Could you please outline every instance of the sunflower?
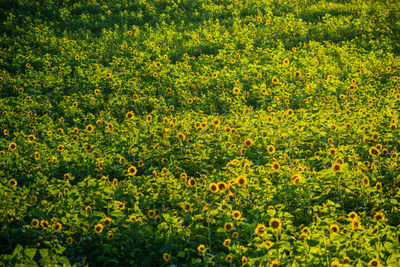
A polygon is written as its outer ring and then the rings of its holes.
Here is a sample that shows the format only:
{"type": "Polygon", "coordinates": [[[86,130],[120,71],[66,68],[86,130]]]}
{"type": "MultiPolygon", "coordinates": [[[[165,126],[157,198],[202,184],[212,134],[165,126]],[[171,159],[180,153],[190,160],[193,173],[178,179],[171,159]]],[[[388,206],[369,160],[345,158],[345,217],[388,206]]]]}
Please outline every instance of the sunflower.
{"type": "Polygon", "coordinates": [[[331,224],[329,228],[329,230],[333,233],[338,233],[339,231],[339,226],[336,224],[331,224]]]}
{"type": "Polygon", "coordinates": [[[227,188],[227,184],[224,182],[222,181],[217,183],[218,189],[220,193],[224,193],[225,192],[227,188]]]}
{"type": "Polygon", "coordinates": [[[271,260],[270,267],[278,267],[280,265],[280,261],[276,259],[272,261],[271,260]]]}
{"type": "Polygon", "coordinates": [[[183,206],[184,211],[186,212],[190,211],[191,207],[190,203],[184,203],[183,206]]]}
{"type": "Polygon", "coordinates": [[[186,138],[185,134],[184,134],[180,132],[177,134],[178,139],[182,141],[184,141],[186,138]]]}
{"type": "Polygon", "coordinates": [[[279,83],[279,79],[277,77],[273,77],[275,78],[272,78],[272,83],[274,84],[278,84],[279,83]]]}
{"type": "Polygon", "coordinates": [[[283,64],[287,66],[291,63],[290,62],[289,59],[285,58],[283,61],[283,64]]]}
{"type": "Polygon", "coordinates": [[[234,210],[233,212],[232,210],[232,215],[233,219],[238,220],[240,219],[242,215],[240,211],[236,210],[234,210]]]}
{"type": "Polygon", "coordinates": [[[137,171],[136,167],[132,166],[131,165],[128,169],[128,174],[130,175],[134,175],[138,172],[137,171]]]}
{"type": "Polygon", "coordinates": [[[357,220],[358,218],[358,214],[355,212],[353,211],[349,213],[348,216],[350,220],[357,220]]]}
{"type": "Polygon", "coordinates": [[[250,147],[252,146],[253,142],[251,139],[246,139],[244,142],[245,146],[250,147]]]}
{"type": "Polygon", "coordinates": [[[102,232],[104,227],[103,226],[103,225],[99,223],[100,224],[96,224],[94,228],[95,229],[95,233],[99,234],[100,233],[102,232]]]}
{"type": "Polygon", "coordinates": [[[256,234],[262,237],[263,236],[266,234],[266,226],[263,224],[258,224],[256,228],[255,229],[255,234],[256,234]]]}
{"type": "Polygon", "coordinates": [[[278,162],[274,162],[271,166],[271,167],[274,172],[278,172],[279,171],[281,167],[279,163],[278,162]]]}
{"type": "Polygon", "coordinates": [[[107,79],[111,78],[111,73],[106,73],[105,76],[107,79]]]}
{"type": "Polygon", "coordinates": [[[45,220],[41,220],[40,225],[41,225],[43,229],[45,229],[49,228],[49,223],[45,220]]]}
{"type": "Polygon", "coordinates": [[[234,87],[233,90],[233,94],[237,95],[238,94],[240,93],[240,88],[236,87],[234,87]]]}
{"type": "Polygon", "coordinates": [[[194,178],[190,178],[188,181],[189,188],[190,187],[196,187],[196,183],[197,184],[195,179],[194,178]]]}
{"type": "Polygon", "coordinates": [[[146,120],[147,122],[151,122],[152,120],[152,114],[151,116],[150,114],[146,116],[146,120]]]}
{"type": "Polygon", "coordinates": [[[339,262],[340,261],[336,259],[331,262],[331,267],[339,267],[343,265],[339,262]]]}
{"type": "Polygon", "coordinates": [[[131,119],[135,116],[134,115],[133,111],[130,111],[126,113],[126,117],[127,119],[131,119]]]}
{"type": "Polygon", "coordinates": [[[32,143],[33,142],[35,141],[35,136],[31,134],[31,135],[28,136],[28,141],[32,143]]]}
{"type": "Polygon", "coordinates": [[[335,163],[342,165],[344,164],[344,160],[341,158],[337,158],[335,161],[335,163]]]}
{"type": "Polygon", "coordinates": [[[72,245],[74,240],[73,239],[72,237],[68,237],[66,240],[66,242],[68,245],[72,245]]]}
{"type": "Polygon", "coordinates": [[[228,222],[224,224],[224,230],[227,232],[229,232],[233,230],[234,228],[234,226],[232,222],[228,222]]]}
{"type": "Polygon", "coordinates": [[[163,254],[163,259],[165,262],[169,262],[170,258],[171,258],[170,254],[166,253],[163,254]]]}
{"type": "Polygon", "coordinates": [[[187,178],[187,174],[184,172],[180,174],[180,178],[183,180],[186,180],[187,178]]]}
{"type": "Polygon", "coordinates": [[[382,265],[378,259],[374,258],[375,259],[371,259],[368,263],[368,266],[372,266],[381,267],[382,265]]]}
{"type": "Polygon", "coordinates": [[[365,175],[362,179],[362,185],[366,187],[368,187],[370,185],[370,181],[368,177],[366,176],[365,175]]]}
{"type": "Polygon", "coordinates": [[[232,260],[232,256],[231,255],[227,255],[225,258],[226,262],[231,262],[232,260]]]}
{"type": "Polygon", "coordinates": [[[216,183],[211,183],[209,186],[209,190],[213,193],[219,192],[218,191],[218,187],[216,183]]]}
{"type": "Polygon", "coordinates": [[[112,240],[114,237],[114,236],[113,232],[109,231],[111,232],[108,232],[107,237],[108,240],[112,240]]]}
{"type": "Polygon", "coordinates": [[[10,151],[15,151],[17,147],[17,144],[15,142],[11,142],[8,147],[10,151]]]}
{"type": "Polygon", "coordinates": [[[248,260],[246,256],[243,256],[241,260],[242,261],[242,265],[243,265],[248,262],[248,260]]]}
{"type": "Polygon", "coordinates": [[[86,130],[88,133],[92,133],[94,129],[93,125],[90,124],[86,126],[86,130]]]}
{"type": "Polygon", "coordinates": [[[381,182],[377,182],[375,186],[375,187],[377,191],[382,191],[382,183],[381,182]]]}
{"type": "Polygon", "coordinates": [[[14,187],[18,186],[17,185],[17,181],[14,179],[10,179],[9,182],[10,185],[14,187]]]}
{"type": "Polygon", "coordinates": [[[373,132],[371,137],[373,140],[377,140],[379,137],[379,133],[375,132],[373,132]]]}
{"type": "Polygon", "coordinates": [[[231,240],[232,239],[225,239],[223,242],[223,246],[228,247],[230,246],[231,240]]]}
{"type": "Polygon", "coordinates": [[[332,168],[335,173],[339,173],[342,169],[342,165],[338,163],[334,163],[332,166],[332,168]]]}
{"type": "Polygon", "coordinates": [[[374,221],[376,222],[381,221],[385,221],[385,216],[383,212],[381,211],[377,212],[374,216],[374,221]]]}
{"type": "Polygon", "coordinates": [[[393,124],[389,124],[391,125],[389,126],[391,130],[396,130],[397,129],[397,125],[395,123],[391,123],[393,124]]]}
{"type": "Polygon", "coordinates": [[[103,220],[104,225],[107,226],[111,225],[112,219],[109,217],[105,217],[103,220]]]}
{"type": "Polygon", "coordinates": [[[38,228],[39,226],[39,220],[37,219],[33,219],[31,222],[31,226],[34,228],[38,228]]]}
{"type": "Polygon", "coordinates": [[[39,152],[35,152],[34,155],[35,160],[39,160],[40,158],[40,153],[39,152]]]}
{"type": "Polygon", "coordinates": [[[301,174],[297,174],[293,175],[293,176],[291,180],[293,185],[297,185],[300,184],[300,183],[302,179],[302,178],[301,174]]]}
{"type": "Polygon", "coordinates": [[[241,175],[236,178],[236,182],[238,186],[245,186],[247,183],[247,178],[242,175],[241,175]]]}
{"type": "Polygon", "coordinates": [[[267,150],[269,154],[273,154],[275,151],[275,147],[273,145],[269,145],[267,148],[267,150]]]}
{"type": "Polygon", "coordinates": [[[369,154],[374,157],[377,156],[381,155],[380,154],[380,150],[376,147],[373,146],[369,148],[369,154]]]}
{"type": "Polygon", "coordinates": [[[202,244],[200,244],[197,248],[198,252],[201,253],[205,252],[206,249],[204,245],[202,244]]]}
{"type": "Polygon", "coordinates": [[[282,224],[280,220],[281,219],[276,218],[272,218],[269,222],[269,225],[273,230],[277,231],[281,229],[282,228],[282,224]]]}
{"type": "Polygon", "coordinates": [[[62,228],[62,224],[58,222],[56,224],[55,222],[54,229],[55,232],[60,232],[62,228]]]}
{"type": "Polygon", "coordinates": [[[148,216],[149,218],[153,218],[157,215],[156,214],[155,210],[149,210],[148,212],[148,216]]]}

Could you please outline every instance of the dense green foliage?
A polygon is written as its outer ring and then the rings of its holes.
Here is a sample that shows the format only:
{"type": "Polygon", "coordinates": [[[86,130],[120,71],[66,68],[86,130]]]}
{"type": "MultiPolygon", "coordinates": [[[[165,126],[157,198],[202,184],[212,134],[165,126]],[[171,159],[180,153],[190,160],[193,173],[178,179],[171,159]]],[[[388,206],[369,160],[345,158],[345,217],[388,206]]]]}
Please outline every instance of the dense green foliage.
{"type": "Polygon", "coordinates": [[[400,95],[398,74],[400,70],[400,5],[398,1],[348,0],[225,0],[120,0],[66,0],[20,1],[7,0],[0,3],[0,260],[5,266],[47,264],[150,266],[240,266],[292,265],[297,266],[396,266],[400,261],[400,127],[400,95]]]}

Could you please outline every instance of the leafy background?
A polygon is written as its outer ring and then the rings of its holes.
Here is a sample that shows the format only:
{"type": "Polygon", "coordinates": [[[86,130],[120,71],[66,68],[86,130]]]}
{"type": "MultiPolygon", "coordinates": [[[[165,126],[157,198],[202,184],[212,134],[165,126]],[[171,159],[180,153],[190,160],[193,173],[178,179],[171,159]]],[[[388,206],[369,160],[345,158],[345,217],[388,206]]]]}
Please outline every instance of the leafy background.
{"type": "Polygon", "coordinates": [[[5,265],[29,264],[122,265],[146,266],[165,265],[290,265],[299,266],[382,265],[394,266],[400,262],[400,212],[399,131],[398,127],[400,96],[398,78],[400,43],[400,7],[398,1],[346,0],[240,1],[172,0],[144,1],[11,1],[0,3],[1,26],[0,51],[0,189],[1,195],[0,260],[5,265]],[[275,230],[269,224],[274,217],[282,223],[281,229],[275,230]],[[245,177],[246,185],[238,185],[238,177],[245,177]],[[233,218],[232,211],[240,211],[240,219],[233,218]],[[261,224],[267,229],[262,235],[257,229],[261,224]],[[227,232],[226,223],[233,223],[234,229],[227,232]],[[349,218],[350,212],[356,212],[356,219],[349,218]],[[213,182],[220,189],[212,190],[213,182]]]}

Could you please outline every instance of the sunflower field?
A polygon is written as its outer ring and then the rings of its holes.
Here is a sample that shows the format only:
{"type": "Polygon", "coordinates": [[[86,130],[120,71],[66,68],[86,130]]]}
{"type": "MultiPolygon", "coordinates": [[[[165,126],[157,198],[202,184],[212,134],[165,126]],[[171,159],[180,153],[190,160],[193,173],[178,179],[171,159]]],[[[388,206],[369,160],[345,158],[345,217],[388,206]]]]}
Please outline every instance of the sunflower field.
{"type": "Polygon", "coordinates": [[[400,2],[395,0],[51,0],[1,0],[0,8],[0,266],[400,266],[400,2]]]}

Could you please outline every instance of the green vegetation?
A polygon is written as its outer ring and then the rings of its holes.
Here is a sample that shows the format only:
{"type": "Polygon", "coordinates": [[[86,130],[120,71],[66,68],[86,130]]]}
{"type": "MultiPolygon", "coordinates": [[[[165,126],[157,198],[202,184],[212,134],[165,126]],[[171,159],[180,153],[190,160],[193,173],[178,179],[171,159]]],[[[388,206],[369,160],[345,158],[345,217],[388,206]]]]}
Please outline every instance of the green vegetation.
{"type": "Polygon", "coordinates": [[[289,0],[149,0],[73,0],[14,1],[8,0],[0,3],[0,264],[7,266],[27,265],[124,266],[367,266],[396,266],[400,261],[400,124],[400,93],[398,76],[400,69],[400,2],[385,0],[289,0]]]}

